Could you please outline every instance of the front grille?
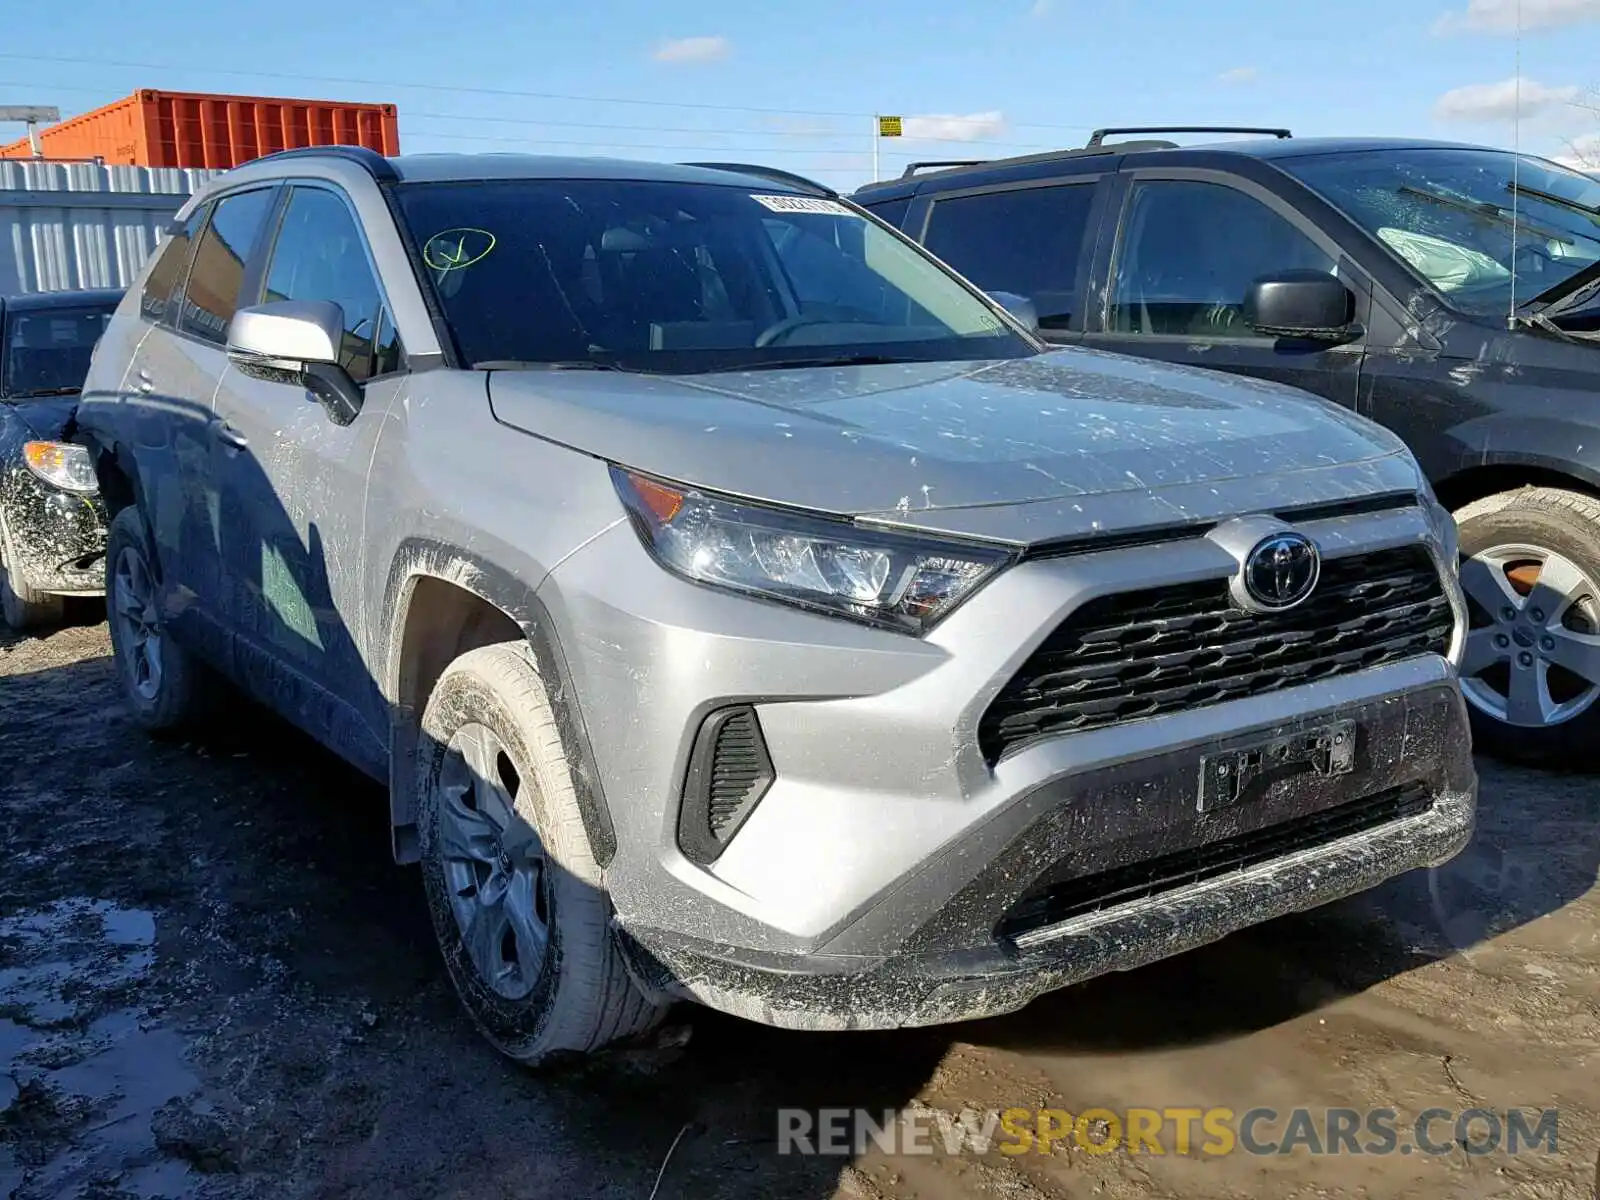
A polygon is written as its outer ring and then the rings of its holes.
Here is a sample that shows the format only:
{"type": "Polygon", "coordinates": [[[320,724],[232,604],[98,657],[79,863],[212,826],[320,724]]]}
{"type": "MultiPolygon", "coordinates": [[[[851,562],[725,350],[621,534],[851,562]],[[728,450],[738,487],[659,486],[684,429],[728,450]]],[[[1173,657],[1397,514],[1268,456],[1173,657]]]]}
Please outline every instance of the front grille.
{"type": "Polygon", "coordinates": [[[1029,891],[1007,914],[997,931],[1002,938],[1013,939],[1031,931],[1089,913],[1156,896],[1225,875],[1428,811],[1432,797],[1426,784],[1415,784],[1391,789],[1314,814],[1180,852],[1083,877],[1047,884],[1029,891]]]}
{"type": "Polygon", "coordinates": [[[1455,620],[1433,561],[1424,548],[1413,546],[1324,561],[1317,592],[1299,607],[1280,614],[1252,614],[1233,605],[1225,578],[1099,597],[1073,612],[1030,657],[987,709],[979,725],[979,745],[991,765],[1016,748],[1044,737],[1092,729],[1275,691],[1428,653],[1446,654],[1455,620]]]}

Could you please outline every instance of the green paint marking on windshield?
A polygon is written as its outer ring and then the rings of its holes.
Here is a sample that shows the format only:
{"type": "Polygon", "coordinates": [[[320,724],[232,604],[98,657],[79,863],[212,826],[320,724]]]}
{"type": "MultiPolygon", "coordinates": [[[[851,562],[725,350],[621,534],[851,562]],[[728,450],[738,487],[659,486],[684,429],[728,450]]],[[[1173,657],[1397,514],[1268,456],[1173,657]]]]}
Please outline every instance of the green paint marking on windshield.
{"type": "Polygon", "coordinates": [[[458,227],[439,232],[431,237],[423,247],[422,256],[426,266],[442,274],[472,265],[487,256],[496,246],[496,238],[489,231],[471,227],[458,227]]]}

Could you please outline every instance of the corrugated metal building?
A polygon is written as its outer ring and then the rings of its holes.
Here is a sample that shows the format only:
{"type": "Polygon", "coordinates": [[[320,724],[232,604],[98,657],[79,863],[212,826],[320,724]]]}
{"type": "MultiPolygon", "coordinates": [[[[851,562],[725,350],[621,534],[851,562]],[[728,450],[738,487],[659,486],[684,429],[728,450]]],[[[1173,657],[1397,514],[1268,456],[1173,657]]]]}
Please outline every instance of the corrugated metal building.
{"type": "MultiPolygon", "coordinates": [[[[273,152],[291,148],[337,144],[360,144],[387,156],[399,153],[398,119],[395,105],[142,89],[125,98],[37,131],[43,155],[57,159],[95,159],[115,165],[225,169],[273,152]]],[[[29,158],[33,153],[28,137],[0,147],[0,158],[29,158]]]]}
{"type": "Polygon", "coordinates": [[[0,159],[0,295],[97,287],[127,287],[155,247],[161,230],[186,197],[218,171],[100,165],[95,163],[0,159]]]}

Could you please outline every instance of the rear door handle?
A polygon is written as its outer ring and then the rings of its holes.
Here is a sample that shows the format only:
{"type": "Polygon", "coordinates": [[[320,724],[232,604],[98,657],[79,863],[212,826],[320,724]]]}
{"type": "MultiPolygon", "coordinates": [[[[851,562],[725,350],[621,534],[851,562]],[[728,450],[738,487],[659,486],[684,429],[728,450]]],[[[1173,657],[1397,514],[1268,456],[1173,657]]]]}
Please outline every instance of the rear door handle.
{"type": "Polygon", "coordinates": [[[224,420],[219,420],[214,426],[216,438],[231,449],[245,449],[248,444],[246,437],[224,420]]]}

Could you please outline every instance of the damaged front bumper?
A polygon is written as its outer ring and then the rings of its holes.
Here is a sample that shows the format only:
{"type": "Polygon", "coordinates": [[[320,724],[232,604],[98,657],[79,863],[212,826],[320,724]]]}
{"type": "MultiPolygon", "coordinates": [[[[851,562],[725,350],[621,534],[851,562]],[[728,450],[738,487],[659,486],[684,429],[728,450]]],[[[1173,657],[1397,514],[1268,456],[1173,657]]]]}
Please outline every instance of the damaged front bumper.
{"type": "Polygon", "coordinates": [[[1131,969],[1209,943],[1248,926],[1355,894],[1412,869],[1441,865],[1465,848],[1474,830],[1477,790],[1464,704],[1453,681],[1338,707],[1172,749],[1148,758],[1107,762],[1047,780],[938,855],[810,954],[774,953],[695,939],[680,932],[630,926],[620,936],[637,981],[660,998],[689,999],[774,1026],[802,1029],[878,1029],[947,1023],[1014,1012],[1045,992],[1114,971],[1131,969]],[[1323,759],[1270,767],[1284,747],[1352,728],[1356,752],[1341,768],[1323,759]],[[889,953],[874,953],[907,907],[925,910],[929,890],[943,891],[943,903],[889,953]],[[1203,776],[1243,762],[1259,764],[1248,786],[1220,794],[1203,776]]]}

